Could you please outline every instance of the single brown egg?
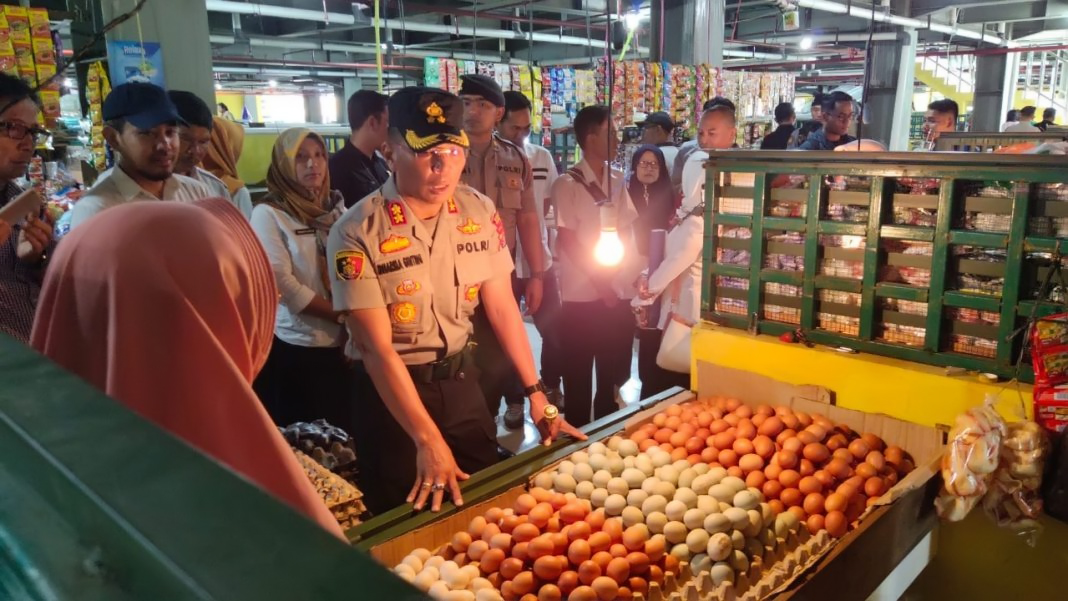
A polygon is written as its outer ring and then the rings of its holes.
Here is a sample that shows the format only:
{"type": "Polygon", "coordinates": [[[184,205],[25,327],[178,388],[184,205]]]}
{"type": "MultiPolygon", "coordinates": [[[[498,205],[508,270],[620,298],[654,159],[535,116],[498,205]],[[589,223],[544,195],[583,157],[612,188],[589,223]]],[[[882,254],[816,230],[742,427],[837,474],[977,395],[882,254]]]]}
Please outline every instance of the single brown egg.
{"type": "Polygon", "coordinates": [[[598,601],[598,596],[594,589],[589,586],[577,586],[568,596],[568,601],[598,601]]]}
{"type": "Polygon", "coordinates": [[[849,502],[844,496],[836,492],[826,496],[824,504],[827,513],[835,511],[843,512],[849,502]]]}
{"type": "Polygon", "coordinates": [[[560,588],[555,584],[544,584],[541,588],[538,594],[537,601],[562,601],[563,597],[563,594],[560,588]]]}
{"type": "Polygon", "coordinates": [[[793,469],[797,467],[799,459],[798,455],[795,452],[784,449],[775,454],[774,460],[778,466],[784,469],[793,469]]]}
{"type": "Polygon", "coordinates": [[[764,496],[769,500],[778,499],[783,489],[782,485],[778,480],[768,479],[761,489],[764,496]]]}
{"type": "Polygon", "coordinates": [[[871,450],[868,444],[862,439],[856,439],[850,443],[848,448],[850,452],[857,461],[863,460],[871,450]]]}
{"type": "Polygon", "coordinates": [[[619,587],[618,582],[609,577],[600,577],[593,582],[592,587],[599,601],[614,601],[618,595],[619,587]]]}
{"type": "Polygon", "coordinates": [[[524,568],[524,562],[521,560],[513,557],[509,557],[502,561],[499,568],[502,577],[508,580],[514,579],[524,568]]]}
{"type": "Polygon", "coordinates": [[[877,475],[879,471],[869,463],[865,462],[857,464],[856,471],[856,475],[865,479],[866,480],[877,475]]]}
{"type": "Polygon", "coordinates": [[[803,449],[803,454],[805,458],[817,464],[821,464],[829,459],[830,452],[825,445],[815,442],[806,445],[803,449]]]}
{"type": "Polygon", "coordinates": [[[817,491],[806,496],[803,502],[802,506],[808,515],[820,514],[824,513],[825,497],[817,491]]]}
{"type": "Polygon", "coordinates": [[[871,450],[883,451],[886,447],[885,442],[878,436],[872,433],[864,433],[861,437],[871,450]]]}
{"type": "Polygon", "coordinates": [[[517,525],[512,532],[512,537],[514,542],[528,542],[541,535],[541,533],[538,527],[529,523],[517,525]]]}
{"type": "Polygon", "coordinates": [[[869,497],[880,497],[886,490],[885,482],[877,476],[874,476],[866,480],[864,488],[865,494],[869,497]]]}
{"type": "Polygon", "coordinates": [[[601,566],[595,561],[590,560],[580,564],[577,571],[579,581],[583,584],[590,584],[597,578],[601,576],[603,572],[601,566]]]}
{"type": "Polygon", "coordinates": [[[886,463],[883,453],[877,450],[873,450],[868,453],[864,461],[869,464],[877,470],[881,470],[885,467],[886,463]]]}
{"type": "Polygon", "coordinates": [[[557,582],[557,585],[563,595],[569,595],[579,584],[579,577],[577,571],[566,571],[561,574],[557,582]]]}
{"type": "Polygon", "coordinates": [[[592,555],[591,548],[588,541],[582,539],[578,539],[570,543],[567,557],[571,564],[576,565],[580,565],[585,561],[589,560],[592,555]]]}
{"type": "Polygon", "coordinates": [[[614,558],[609,564],[604,573],[608,577],[612,578],[617,585],[624,583],[630,576],[630,564],[626,558],[614,558]]]}
{"type": "Polygon", "coordinates": [[[559,578],[565,567],[556,556],[546,556],[536,559],[533,565],[533,573],[539,578],[546,581],[554,581],[559,578]]]}
{"type": "Polygon", "coordinates": [[[787,508],[800,506],[803,500],[803,496],[799,489],[793,488],[785,488],[780,495],[780,499],[787,508]]]}
{"type": "Polygon", "coordinates": [[[783,485],[784,488],[796,488],[801,478],[800,472],[790,469],[784,469],[780,474],[778,478],[779,482],[783,485]]]}
{"type": "Polygon", "coordinates": [[[822,492],[822,484],[813,476],[805,476],[798,482],[798,488],[802,494],[807,495],[814,493],[818,493],[822,492]]]}
{"type": "MultiPolygon", "coordinates": [[[[514,503],[514,510],[517,515],[526,515],[539,503],[532,494],[521,494],[514,503]]],[[[490,521],[497,521],[495,520],[487,520],[490,521]]]]}
{"type": "Polygon", "coordinates": [[[833,476],[825,469],[821,469],[816,471],[813,475],[820,483],[824,489],[828,489],[832,487],[835,481],[833,476]]]}
{"type": "Polygon", "coordinates": [[[806,526],[810,534],[814,535],[816,534],[825,527],[825,519],[823,515],[817,514],[809,515],[806,526]]]}
{"type": "Polygon", "coordinates": [[[769,416],[758,426],[758,433],[773,438],[777,437],[784,428],[783,422],[781,418],[777,416],[769,416]]]}
{"type": "Polygon", "coordinates": [[[789,429],[785,429],[780,432],[774,439],[777,445],[782,446],[788,440],[796,437],[796,431],[789,429]]]}
{"type": "Polygon", "coordinates": [[[845,514],[840,511],[832,511],[827,513],[824,526],[831,536],[837,538],[844,536],[848,529],[848,523],[845,514]]]}

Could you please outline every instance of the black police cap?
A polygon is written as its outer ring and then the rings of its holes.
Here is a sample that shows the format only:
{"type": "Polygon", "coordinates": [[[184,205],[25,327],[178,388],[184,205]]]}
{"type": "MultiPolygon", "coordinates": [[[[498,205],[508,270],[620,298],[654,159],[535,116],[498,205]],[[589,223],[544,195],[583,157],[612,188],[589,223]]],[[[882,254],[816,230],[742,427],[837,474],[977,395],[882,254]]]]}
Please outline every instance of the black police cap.
{"type": "Polygon", "coordinates": [[[413,151],[422,152],[441,144],[450,143],[468,147],[470,142],[462,128],[463,116],[463,108],[459,97],[440,89],[424,87],[407,87],[393,94],[389,100],[389,126],[398,130],[413,151]]]}
{"type": "Polygon", "coordinates": [[[486,75],[476,74],[471,74],[462,76],[462,84],[459,92],[461,96],[468,95],[475,96],[479,96],[499,107],[505,107],[505,98],[502,90],[499,84],[494,80],[486,75]]]}

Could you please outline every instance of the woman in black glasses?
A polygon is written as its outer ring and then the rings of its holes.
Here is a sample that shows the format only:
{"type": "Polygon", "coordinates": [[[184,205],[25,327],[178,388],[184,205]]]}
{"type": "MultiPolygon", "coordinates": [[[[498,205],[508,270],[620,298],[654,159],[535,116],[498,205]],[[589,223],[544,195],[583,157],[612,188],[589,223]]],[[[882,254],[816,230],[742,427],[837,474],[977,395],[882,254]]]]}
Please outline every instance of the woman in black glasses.
{"type": "MultiPolygon", "coordinates": [[[[18,219],[16,223],[0,225],[0,332],[24,342],[29,340],[47,253],[53,243],[52,226],[41,215],[34,213],[18,219]],[[9,230],[5,237],[4,230],[9,230]]],[[[37,126],[37,116],[40,110],[39,100],[28,85],[19,78],[0,73],[0,208],[17,197],[23,190],[13,182],[25,174],[32,158],[37,140],[48,133],[37,126]]]]}
{"type": "MultiPolygon", "coordinates": [[[[634,235],[639,252],[644,257],[649,257],[650,237],[653,230],[668,230],[678,202],[678,197],[672,184],[664,155],[658,146],[644,145],[635,150],[628,180],[628,191],[639,216],[634,225],[634,235]]],[[[669,388],[684,378],[675,377],[658,366],[656,361],[661,339],[661,332],[655,323],[638,327],[637,334],[639,342],[638,359],[639,377],[642,383],[640,398],[645,398],[669,388]]]]}

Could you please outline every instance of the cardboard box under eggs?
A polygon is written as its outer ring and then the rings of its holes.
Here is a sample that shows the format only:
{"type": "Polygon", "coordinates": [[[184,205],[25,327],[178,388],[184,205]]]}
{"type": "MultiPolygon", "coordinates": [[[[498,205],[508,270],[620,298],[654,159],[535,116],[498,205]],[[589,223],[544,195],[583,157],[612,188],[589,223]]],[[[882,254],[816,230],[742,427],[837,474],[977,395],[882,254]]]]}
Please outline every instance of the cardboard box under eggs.
{"type": "MultiPolygon", "coordinates": [[[[412,550],[422,548],[452,556],[457,552],[448,550],[458,532],[466,532],[474,520],[494,508],[513,508],[527,494],[541,474],[552,472],[570,460],[575,452],[599,448],[614,435],[629,436],[670,406],[713,397],[732,397],[753,408],[763,404],[791,407],[792,411],[824,416],[859,433],[873,433],[891,445],[899,446],[914,458],[916,467],[871,504],[846,536],[833,540],[825,530],[812,537],[803,524],[791,523],[786,513],[762,524],[746,542],[734,541],[736,552],[741,542],[743,555],[714,563],[711,559],[692,567],[688,561],[670,563],[658,586],[650,579],[644,594],[632,592],[628,599],[866,599],[936,524],[932,502],[938,491],[937,460],[944,442],[940,431],[881,415],[864,413],[834,406],[832,392],[817,386],[793,386],[755,374],[700,362],[697,376],[698,394],[685,393],[644,401],[590,426],[591,440],[529,451],[532,458],[524,467],[465,491],[467,506],[452,508],[435,517],[415,516],[409,529],[403,521],[376,530],[374,519],[366,524],[359,545],[389,568],[401,564],[412,550]],[[723,572],[731,572],[725,583],[723,572]]],[[[759,522],[762,508],[767,519],[767,502],[748,512],[759,522]]],[[[695,543],[703,551],[706,539],[702,534],[695,543]]],[[[524,593],[537,600],[539,590],[524,593]]],[[[557,598],[551,590],[545,598],[557,598]]],[[[735,515],[746,515],[733,507],[735,515]]]]}

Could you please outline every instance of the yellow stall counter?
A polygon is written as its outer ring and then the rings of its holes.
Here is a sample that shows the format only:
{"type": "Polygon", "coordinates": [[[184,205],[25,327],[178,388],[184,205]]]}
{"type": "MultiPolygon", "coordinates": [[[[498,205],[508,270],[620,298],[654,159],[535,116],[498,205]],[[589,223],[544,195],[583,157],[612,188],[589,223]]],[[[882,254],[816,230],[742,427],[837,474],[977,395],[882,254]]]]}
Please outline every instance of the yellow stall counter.
{"type": "Polygon", "coordinates": [[[997,394],[997,408],[1006,419],[1018,420],[1024,411],[1029,418],[1032,411],[1031,384],[981,382],[977,374],[946,375],[946,369],[862,353],[852,354],[839,352],[823,346],[807,347],[802,344],[785,343],[771,336],[753,336],[744,332],[703,323],[693,328],[692,359],[749,371],[797,385],[813,384],[833,390],[838,406],[873,413],[881,413],[926,426],[952,425],[957,415],[982,402],[987,394],[997,394]]]}

